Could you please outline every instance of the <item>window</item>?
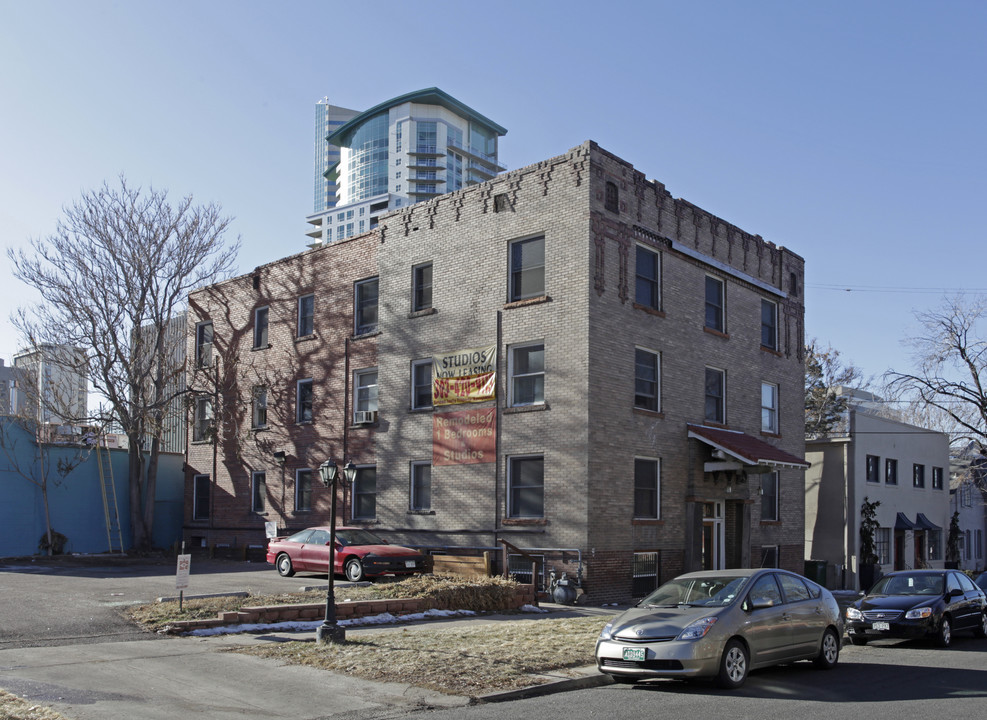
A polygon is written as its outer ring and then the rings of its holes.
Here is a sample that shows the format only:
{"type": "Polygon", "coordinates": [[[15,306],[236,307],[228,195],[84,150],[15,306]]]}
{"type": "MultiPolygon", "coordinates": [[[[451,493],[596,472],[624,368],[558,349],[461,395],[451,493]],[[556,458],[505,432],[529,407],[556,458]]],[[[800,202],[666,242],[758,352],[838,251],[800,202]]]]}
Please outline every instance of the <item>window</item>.
{"type": "Polygon", "coordinates": [[[780,519],[779,510],[779,475],[777,471],[761,474],[761,521],[777,521],[780,519]]]}
{"type": "Polygon", "coordinates": [[[298,469],[296,472],[295,497],[295,511],[310,511],[312,508],[311,500],[312,488],[312,476],[313,474],[311,469],[298,469]]]}
{"type": "Polygon", "coordinates": [[[355,400],[354,407],[355,411],[376,411],[378,408],[378,393],[377,378],[378,374],[376,368],[355,371],[354,380],[355,400]]]}
{"type": "Polygon", "coordinates": [[[925,466],[921,464],[913,464],[913,487],[918,488],[925,488],[925,466]]]}
{"type": "Polygon", "coordinates": [[[939,490],[943,490],[943,468],[939,467],[932,467],[932,489],[939,490]]]}
{"type": "Polygon", "coordinates": [[[634,407],[657,412],[660,411],[660,355],[643,349],[635,348],[635,364],[634,407]]]}
{"type": "Polygon", "coordinates": [[[660,519],[660,461],[636,458],[634,464],[634,519],[660,519]]]}
{"type": "Polygon", "coordinates": [[[193,442],[200,442],[210,440],[210,431],[212,427],[213,413],[212,398],[209,396],[197,396],[195,402],[195,413],[193,425],[193,434],[192,438],[193,442]]]}
{"type": "Polygon", "coordinates": [[[809,599],[810,595],[805,583],[801,579],[785,574],[778,574],[778,579],[783,589],[786,601],[790,603],[809,599]]]}
{"type": "Polygon", "coordinates": [[[773,350],[777,350],[777,307],[776,303],[762,299],[761,304],[761,346],[773,350]]]}
{"type": "Polygon", "coordinates": [[[773,434],[779,434],[778,411],[778,386],[770,383],[762,383],[761,396],[761,428],[762,432],[773,434]]]}
{"type": "Polygon", "coordinates": [[[706,276],[705,281],[705,327],[714,330],[721,332],[725,332],[724,312],[724,285],[723,281],[711,276],[706,276]]]}
{"type": "Polygon", "coordinates": [[[542,456],[514,457],[508,459],[508,500],[509,504],[508,513],[511,518],[544,518],[544,461],[542,456]]]}
{"type": "Polygon", "coordinates": [[[267,388],[264,386],[254,386],[252,394],[252,428],[261,428],[267,426],[267,388]]]}
{"type": "Polygon", "coordinates": [[[268,345],[268,332],[269,308],[263,307],[255,310],[254,317],[254,335],[253,346],[255,349],[260,348],[266,348],[268,345]]]}
{"type": "Polygon", "coordinates": [[[298,301],[297,337],[305,337],[314,334],[314,294],[301,296],[298,301]]]}
{"type": "Polygon", "coordinates": [[[607,180],[605,187],[605,209],[612,212],[619,212],[619,192],[616,184],[607,180]]]}
{"type": "MultiPolygon", "coordinates": [[[[943,559],[941,551],[942,543],[942,529],[930,529],[927,534],[927,547],[928,559],[931,561],[938,561],[943,559]]],[[[967,576],[959,576],[965,579],[967,576]]]]}
{"type": "Polygon", "coordinates": [[[412,398],[411,403],[412,409],[424,409],[432,407],[432,359],[420,360],[412,362],[412,398]]]}
{"type": "Polygon", "coordinates": [[[197,325],[196,330],[196,363],[198,367],[209,367],[212,363],[213,339],[213,322],[202,322],[197,325]]]}
{"type": "Polygon", "coordinates": [[[313,379],[305,379],[297,381],[296,392],[296,422],[301,423],[313,421],[313,379]]]}
{"type": "Polygon", "coordinates": [[[376,332],[378,323],[378,277],[356,283],[355,290],[355,335],[361,335],[376,332]]]}
{"type": "Polygon", "coordinates": [[[876,483],[880,482],[879,472],[880,458],[874,455],[866,455],[865,467],[866,479],[867,482],[876,483]]]}
{"type": "Polygon", "coordinates": [[[524,406],[544,403],[544,378],[545,372],[544,345],[540,343],[511,348],[509,370],[511,395],[510,406],[524,406]]]}
{"type": "Polygon", "coordinates": [[[705,407],[704,414],[705,420],[722,424],[725,422],[725,371],[708,367],[705,370],[705,407]]]}
{"type": "Polygon", "coordinates": [[[413,270],[413,311],[420,311],[432,308],[432,271],[433,267],[431,263],[416,266],[413,270]]]}
{"type": "Polygon", "coordinates": [[[252,472],[251,511],[262,514],[266,509],[266,472],[252,472]]]}
{"type": "Polygon", "coordinates": [[[635,302],[640,305],[657,310],[661,310],[661,272],[660,255],[641,246],[636,247],[636,279],[635,302]]]}
{"type": "Polygon", "coordinates": [[[875,534],[875,552],[878,557],[878,563],[884,565],[891,563],[890,549],[891,549],[891,528],[878,528],[875,534]]]}
{"type": "Polygon", "coordinates": [[[885,462],[885,483],[888,485],[898,485],[898,473],[897,460],[895,459],[887,458],[885,462]]]}
{"type": "Polygon", "coordinates": [[[510,288],[510,300],[514,301],[541,296],[545,294],[545,256],[544,237],[512,242],[510,247],[511,265],[510,288]]]}
{"type": "Polygon", "coordinates": [[[208,519],[210,515],[210,475],[195,475],[193,479],[193,520],[201,520],[208,519]]]}
{"type": "Polygon", "coordinates": [[[412,511],[427,511],[431,509],[431,464],[426,462],[416,462],[411,464],[411,488],[410,495],[412,511]]]}
{"type": "MultiPolygon", "coordinates": [[[[758,579],[753,586],[748,597],[748,602],[761,606],[776,606],[782,603],[781,594],[774,574],[767,574],[758,579]]],[[[761,548],[761,567],[777,567],[777,548],[773,546],[761,548]]]]}
{"type": "Polygon", "coordinates": [[[376,518],[376,467],[372,466],[358,467],[356,477],[353,483],[352,493],[353,503],[353,519],[367,520],[376,518]]]}

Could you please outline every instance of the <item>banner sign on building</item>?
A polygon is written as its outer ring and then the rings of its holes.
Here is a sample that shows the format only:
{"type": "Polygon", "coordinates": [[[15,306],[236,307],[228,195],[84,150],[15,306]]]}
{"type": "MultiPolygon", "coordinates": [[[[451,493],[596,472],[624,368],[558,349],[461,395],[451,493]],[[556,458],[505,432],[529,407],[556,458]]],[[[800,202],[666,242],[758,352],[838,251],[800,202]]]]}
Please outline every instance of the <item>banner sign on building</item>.
{"type": "Polygon", "coordinates": [[[483,408],[433,414],[433,466],[464,464],[491,463],[495,461],[496,443],[496,408],[483,408]]]}
{"type": "Polygon", "coordinates": [[[435,407],[454,404],[482,402],[493,399],[495,395],[496,367],[496,345],[467,349],[433,356],[433,366],[432,403],[435,407]]]}

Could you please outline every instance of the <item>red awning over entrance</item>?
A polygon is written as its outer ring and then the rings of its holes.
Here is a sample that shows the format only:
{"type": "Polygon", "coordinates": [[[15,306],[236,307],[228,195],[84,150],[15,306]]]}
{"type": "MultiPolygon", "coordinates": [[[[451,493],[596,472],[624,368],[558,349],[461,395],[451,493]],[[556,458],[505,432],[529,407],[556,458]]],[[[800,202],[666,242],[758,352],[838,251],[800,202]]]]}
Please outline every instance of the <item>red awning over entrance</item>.
{"type": "Polygon", "coordinates": [[[757,465],[807,469],[811,463],[742,432],[689,424],[688,429],[688,437],[697,439],[717,450],[719,450],[746,465],[757,465]]]}

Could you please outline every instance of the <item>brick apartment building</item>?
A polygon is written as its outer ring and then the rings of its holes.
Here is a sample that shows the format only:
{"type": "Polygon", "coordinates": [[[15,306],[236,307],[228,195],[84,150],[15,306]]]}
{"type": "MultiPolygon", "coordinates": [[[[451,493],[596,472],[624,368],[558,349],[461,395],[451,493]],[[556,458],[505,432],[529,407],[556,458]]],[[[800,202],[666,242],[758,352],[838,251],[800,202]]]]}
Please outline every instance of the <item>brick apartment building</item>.
{"type": "Polygon", "coordinates": [[[672,195],[628,164],[589,141],[562,155],[386,215],[372,232],[300,253],[195,293],[190,298],[189,356],[194,358],[187,478],[185,538],[196,544],[264,544],[264,522],[275,522],[282,533],[328,521],[330,493],[318,481],[317,467],[326,459],[357,464],[358,479],[340,492],[340,522],[370,527],[393,542],[429,547],[498,548],[503,540],[544,560],[544,566],[579,578],[595,603],[635,596],[687,569],[777,564],[801,572],[804,558],[803,259],[672,195]]]}

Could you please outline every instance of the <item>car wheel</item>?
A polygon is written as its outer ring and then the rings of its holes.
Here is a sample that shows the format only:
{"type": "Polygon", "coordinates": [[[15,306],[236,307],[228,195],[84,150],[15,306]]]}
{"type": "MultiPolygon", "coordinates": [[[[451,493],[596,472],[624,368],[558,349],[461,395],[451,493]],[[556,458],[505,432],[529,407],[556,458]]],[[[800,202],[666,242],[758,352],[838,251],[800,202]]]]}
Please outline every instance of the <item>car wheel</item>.
{"type": "Polygon", "coordinates": [[[951,643],[951,624],[948,616],[943,616],[936,637],[936,644],[941,648],[948,648],[951,643]]]}
{"type": "Polygon", "coordinates": [[[822,639],[822,643],[819,655],[814,660],[814,664],[817,668],[827,670],[834,668],[838,661],[840,649],[840,640],[832,629],[827,629],[824,634],[822,639]]]}
{"type": "Polygon", "coordinates": [[[347,560],[344,567],[344,572],[346,579],[352,582],[357,582],[364,579],[364,570],[361,561],[357,558],[352,558],[347,560]]]}
{"type": "Polygon", "coordinates": [[[747,679],[749,664],[749,657],[747,649],[740,641],[733,639],[727,643],[721,659],[719,671],[716,680],[720,687],[728,689],[735,689],[741,687],[747,679]]]}
{"type": "Polygon", "coordinates": [[[975,637],[982,638],[987,638],[987,613],[983,613],[981,616],[981,620],[979,625],[974,631],[975,637]]]}
{"type": "Polygon", "coordinates": [[[295,573],[291,559],[285,552],[278,555],[276,562],[276,567],[279,574],[283,577],[292,577],[295,573]]]}
{"type": "Polygon", "coordinates": [[[866,645],[868,641],[865,637],[858,635],[849,635],[850,641],[852,645],[858,646],[862,646],[866,645]]]}

